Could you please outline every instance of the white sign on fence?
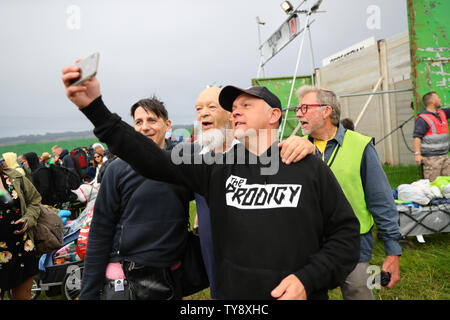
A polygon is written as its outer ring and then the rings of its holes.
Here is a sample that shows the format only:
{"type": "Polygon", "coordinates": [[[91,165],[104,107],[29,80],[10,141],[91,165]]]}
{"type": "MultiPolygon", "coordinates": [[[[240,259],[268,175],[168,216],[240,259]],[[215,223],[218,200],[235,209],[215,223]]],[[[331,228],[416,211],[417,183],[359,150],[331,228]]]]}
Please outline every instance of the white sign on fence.
{"type": "Polygon", "coordinates": [[[355,53],[375,44],[376,42],[374,37],[372,37],[351,46],[328,57],[322,60],[322,66],[325,66],[329,64],[339,60],[347,56],[355,53]]]}

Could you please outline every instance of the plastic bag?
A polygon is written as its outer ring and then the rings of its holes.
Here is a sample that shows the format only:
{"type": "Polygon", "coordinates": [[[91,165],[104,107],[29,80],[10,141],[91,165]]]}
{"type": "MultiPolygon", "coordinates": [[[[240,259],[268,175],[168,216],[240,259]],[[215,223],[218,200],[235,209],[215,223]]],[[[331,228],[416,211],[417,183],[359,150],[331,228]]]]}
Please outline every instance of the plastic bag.
{"type": "Polygon", "coordinates": [[[441,190],[445,198],[450,198],[450,184],[449,184],[445,186],[443,186],[441,190]]]}
{"type": "Polygon", "coordinates": [[[407,201],[411,201],[422,205],[426,205],[430,202],[431,198],[427,197],[424,193],[422,189],[422,188],[408,184],[403,184],[398,186],[398,200],[407,201]]]}
{"type": "Polygon", "coordinates": [[[94,207],[91,207],[91,208],[88,213],[84,222],[81,227],[77,242],[76,251],[77,255],[82,259],[80,260],[84,260],[86,252],[88,237],[89,233],[90,225],[93,215],[93,211],[94,207]]]}
{"type": "Polygon", "coordinates": [[[442,193],[442,195],[446,198],[450,198],[450,176],[440,176],[436,178],[431,185],[434,186],[438,187],[442,193]]]}
{"type": "Polygon", "coordinates": [[[431,186],[430,189],[433,195],[433,199],[439,198],[443,198],[443,195],[439,187],[435,186],[431,186]]]}
{"type": "Polygon", "coordinates": [[[428,205],[432,199],[436,199],[443,198],[443,193],[439,187],[435,185],[430,183],[429,179],[422,179],[407,185],[409,184],[403,184],[398,187],[398,199],[404,201],[411,201],[423,205],[428,205]]]}
{"type": "Polygon", "coordinates": [[[90,202],[90,201],[95,199],[98,193],[98,188],[95,188],[93,185],[89,184],[82,184],[78,189],[72,190],[71,190],[77,197],[77,201],[84,203],[90,202]]]}
{"type": "Polygon", "coordinates": [[[425,196],[431,200],[432,199],[436,196],[435,195],[431,189],[430,186],[430,181],[427,179],[422,179],[415,182],[411,183],[411,185],[421,191],[425,196]]]}

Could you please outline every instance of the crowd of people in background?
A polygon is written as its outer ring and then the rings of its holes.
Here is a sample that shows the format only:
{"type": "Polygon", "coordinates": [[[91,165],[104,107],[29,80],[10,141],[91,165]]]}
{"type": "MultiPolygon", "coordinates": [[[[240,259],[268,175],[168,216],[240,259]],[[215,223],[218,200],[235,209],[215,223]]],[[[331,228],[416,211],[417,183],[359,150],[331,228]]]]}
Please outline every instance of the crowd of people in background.
{"type": "Polygon", "coordinates": [[[81,183],[89,183],[98,189],[102,177],[108,165],[115,157],[100,143],[93,143],[95,144],[74,149],[81,149],[86,162],[84,172],[80,172],[79,166],[77,167],[76,159],[71,155],[72,151],[65,149],[58,145],[54,145],[51,149],[51,154],[48,152],[43,152],[40,156],[35,152],[29,152],[19,155],[14,152],[4,152],[0,161],[0,165],[4,168],[8,168],[16,170],[24,177],[30,180],[41,195],[43,204],[55,205],[55,200],[51,197],[55,187],[61,184],[54,180],[61,176],[49,173],[55,166],[59,168],[65,168],[77,176],[81,183]]]}
{"type": "Polygon", "coordinates": [[[32,277],[38,273],[38,256],[34,242],[34,229],[40,214],[39,206],[43,204],[58,208],[65,203],[74,203],[77,198],[73,185],[90,184],[94,188],[99,188],[102,176],[108,164],[115,159],[99,142],[87,147],[77,148],[70,151],[55,144],[51,149],[52,156],[49,152],[43,152],[40,156],[35,152],[28,152],[17,156],[16,152],[6,152],[1,155],[0,164],[1,183],[0,188],[2,196],[9,195],[11,199],[7,205],[2,203],[0,210],[0,232],[1,236],[0,243],[1,250],[0,255],[0,300],[2,300],[6,291],[10,290],[11,299],[27,300],[31,298],[32,277]]]}

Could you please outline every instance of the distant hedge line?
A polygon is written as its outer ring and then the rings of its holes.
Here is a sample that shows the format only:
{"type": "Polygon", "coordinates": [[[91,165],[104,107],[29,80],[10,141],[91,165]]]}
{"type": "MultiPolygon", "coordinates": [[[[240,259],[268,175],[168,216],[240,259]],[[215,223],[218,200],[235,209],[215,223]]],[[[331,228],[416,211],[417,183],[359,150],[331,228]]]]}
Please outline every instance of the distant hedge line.
{"type": "Polygon", "coordinates": [[[0,146],[0,154],[7,152],[14,152],[19,155],[29,152],[34,152],[41,156],[43,152],[49,152],[51,155],[51,148],[55,145],[60,145],[64,149],[72,150],[76,147],[88,147],[94,143],[98,143],[99,142],[97,138],[87,138],[85,139],[64,140],[58,141],[42,142],[31,144],[24,144],[5,146],[0,146]]]}

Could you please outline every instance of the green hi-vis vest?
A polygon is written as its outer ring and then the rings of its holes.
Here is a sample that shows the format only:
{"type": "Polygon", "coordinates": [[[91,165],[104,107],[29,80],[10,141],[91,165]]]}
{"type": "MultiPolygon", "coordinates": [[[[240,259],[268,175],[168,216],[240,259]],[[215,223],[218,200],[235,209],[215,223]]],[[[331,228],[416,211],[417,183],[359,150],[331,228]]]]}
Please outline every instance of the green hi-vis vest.
{"type": "Polygon", "coordinates": [[[371,142],[371,138],[347,129],[342,145],[337,144],[327,164],[333,172],[339,183],[347,199],[351,205],[360,223],[360,233],[363,234],[369,232],[374,223],[373,218],[367,208],[365,198],[360,172],[362,157],[366,146],[371,142]]]}

